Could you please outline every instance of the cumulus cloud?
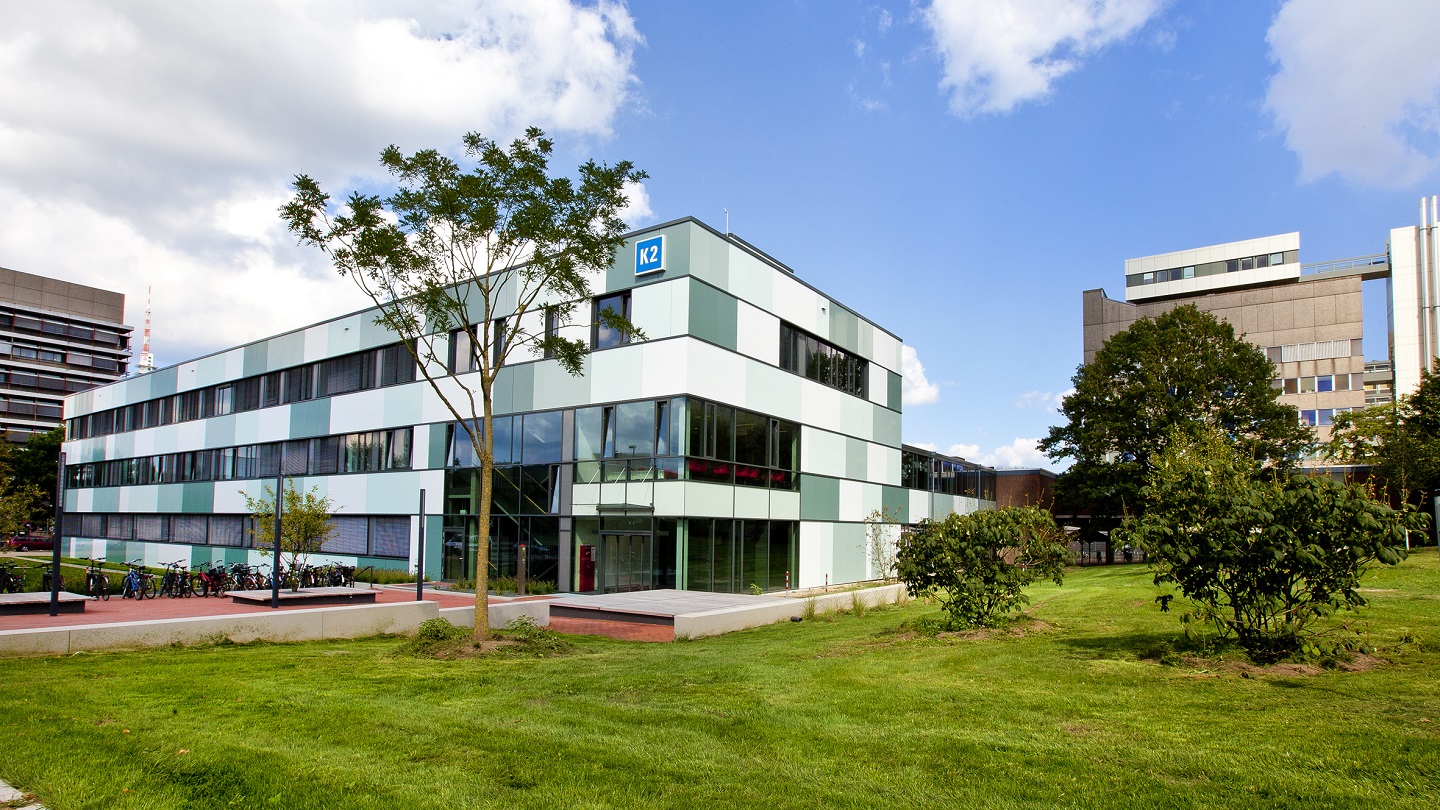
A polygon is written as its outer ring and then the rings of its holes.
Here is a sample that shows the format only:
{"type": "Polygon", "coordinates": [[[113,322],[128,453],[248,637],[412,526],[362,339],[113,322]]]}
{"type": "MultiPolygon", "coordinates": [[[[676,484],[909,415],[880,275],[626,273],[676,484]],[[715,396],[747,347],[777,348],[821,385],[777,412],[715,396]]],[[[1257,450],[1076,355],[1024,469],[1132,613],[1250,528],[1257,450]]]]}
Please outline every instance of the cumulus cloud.
{"type": "Polygon", "coordinates": [[[625,184],[624,190],[627,198],[626,205],[620,210],[620,217],[630,228],[636,228],[651,220],[654,216],[646,188],[642,182],[633,182],[625,184]]]}
{"type": "MultiPolygon", "coordinates": [[[[574,5],[566,0],[491,0],[476,4],[259,0],[242,4],[164,2],[119,4],[80,0],[64,4],[13,3],[0,5],[0,178],[0,265],[125,292],[135,322],[148,284],[155,286],[155,350],[161,362],[171,362],[360,308],[366,303],[318,254],[297,249],[276,214],[293,173],[308,172],[333,192],[385,183],[376,158],[383,146],[458,148],[459,134],[476,129],[504,142],[531,124],[569,135],[604,138],[635,85],[632,51],[643,42],[626,8],[614,2],[574,5]]],[[[643,190],[631,200],[637,213],[649,215],[643,190]]]]}
{"type": "Polygon", "coordinates": [[[1339,0],[1291,0],[1282,6],[1266,35],[1277,70],[1267,87],[1266,106],[1284,133],[1287,146],[1299,156],[1302,178],[1311,181],[1333,173],[1352,181],[1376,185],[1409,186],[1435,171],[1440,160],[1440,61],[1435,60],[1435,32],[1440,29],[1440,5],[1402,0],[1382,0],[1361,4],[1339,0]]]}
{"type": "Polygon", "coordinates": [[[1038,408],[1058,413],[1065,397],[1075,392],[1073,388],[1062,392],[1038,391],[1028,391],[1015,400],[1014,406],[1021,409],[1038,408]]]}
{"type": "Polygon", "coordinates": [[[1080,67],[1084,59],[1140,30],[1159,10],[1164,0],[949,0],[936,0],[921,12],[943,64],[942,89],[949,94],[951,112],[963,117],[1009,111],[1019,104],[1048,96],[1056,80],[1080,67]]]}
{"type": "Polygon", "coordinates": [[[996,468],[1022,468],[1047,467],[1052,463],[1048,457],[1037,448],[1039,439],[1017,437],[1009,445],[1001,445],[988,452],[982,452],[981,447],[975,444],[954,444],[947,453],[996,468]]]}
{"type": "Polygon", "coordinates": [[[928,380],[923,367],[914,348],[907,345],[902,345],[902,405],[920,405],[931,404],[939,400],[939,387],[928,380]]]}

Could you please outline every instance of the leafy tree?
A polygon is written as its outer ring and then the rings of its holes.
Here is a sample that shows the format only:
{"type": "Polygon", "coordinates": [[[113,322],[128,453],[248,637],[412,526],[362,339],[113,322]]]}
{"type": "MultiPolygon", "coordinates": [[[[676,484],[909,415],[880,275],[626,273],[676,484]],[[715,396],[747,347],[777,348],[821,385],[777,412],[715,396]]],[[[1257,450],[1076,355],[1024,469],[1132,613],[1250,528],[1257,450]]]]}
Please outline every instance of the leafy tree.
{"type": "MultiPolygon", "coordinates": [[[[331,518],[334,511],[333,501],[327,496],[317,496],[317,487],[303,493],[294,488],[293,483],[284,487],[283,511],[281,515],[281,553],[285,568],[294,574],[301,565],[308,564],[309,555],[320,552],[323,544],[334,536],[336,529],[331,518]]],[[[253,519],[252,540],[256,551],[268,556],[274,548],[275,492],[266,485],[263,498],[255,498],[245,495],[246,507],[253,519]]]]}
{"type": "Polygon", "coordinates": [[[1363,410],[1336,415],[1331,440],[1324,449],[1327,458],[1343,464],[1370,465],[1372,475],[1395,499],[1415,504],[1423,503],[1425,495],[1440,488],[1440,376],[1422,369],[1421,383],[1415,391],[1393,403],[1386,403],[1363,410]]]}
{"type": "MultiPolygon", "coordinates": [[[[425,381],[470,440],[481,478],[477,517],[481,529],[475,564],[476,605],[474,635],[481,640],[489,637],[487,599],[493,465],[493,387],[502,366],[520,350],[555,359],[570,375],[582,374],[588,342],[564,337],[559,332],[574,321],[577,306],[589,304],[589,278],[607,269],[627,230],[618,215],[627,200],[624,187],[647,176],[624,160],[612,166],[589,161],[579,166],[576,179],[547,174],[553,142],[533,127],[506,149],[474,132],[464,136],[465,153],[475,163],[468,169],[434,149],[407,155],[390,145],[379,158],[399,186],[388,198],[352,192],[339,212],[314,179],[300,174],[293,182],[294,196],[280,213],[300,242],[323,249],[341,275],[351,278],[379,309],[376,321],[403,339],[425,381]],[[455,373],[448,377],[453,355],[455,373]]],[[[645,337],[623,314],[608,308],[596,314],[600,327],[629,340],[645,337]]]]}
{"type": "Polygon", "coordinates": [[[35,524],[34,515],[36,504],[43,502],[44,494],[32,484],[12,481],[0,496],[0,539],[24,531],[28,524],[35,524]]]}
{"type": "Polygon", "coordinates": [[[1022,589],[1043,577],[1061,585],[1068,549],[1049,512],[1035,507],[1011,507],[960,515],[953,512],[940,522],[925,520],[902,540],[896,559],[896,573],[911,595],[933,594],[939,598],[953,628],[994,626],[1029,601],[1022,589]]]}
{"type": "MultiPolygon", "coordinates": [[[[1223,638],[1233,634],[1252,659],[1271,662],[1295,653],[1314,633],[1316,620],[1366,605],[1357,587],[1367,566],[1375,560],[1391,566],[1403,559],[1406,532],[1423,530],[1426,518],[1407,507],[1399,511],[1371,498],[1361,486],[1338,482],[1325,475],[1303,475],[1263,468],[1218,428],[1176,428],[1170,444],[1156,456],[1144,493],[1148,503],[1143,515],[1127,523],[1123,536],[1144,550],[1156,571],[1155,584],[1172,583],[1197,607],[1187,617],[1211,623],[1223,638]]],[[[1164,594],[1156,600],[1167,610],[1172,597],[1164,594]]]]}
{"type": "Polygon", "coordinates": [[[34,527],[47,527],[53,523],[56,480],[60,449],[64,436],[64,429],[58,427],[52,431],[31,434],[23,445],[17,445],[0,436],[0,533],[7,534],[23,531],[27,524],[34,527]]]}
{"type": "Polygon", "coordinates": [[[1297,410],[1279,402],[1272,384],[1275,368],[1259,348],[1237,337],[1232,326],[1188,304],[1151,318],[1142,318],[1106,342],[1091,363],[1081,366],[1072,380],[1075,390],[1061,404],[1067,423],[1053,428],[1038,447],[1054,460],[1073,459],[1073,465],[1056,480],[1057,499],[1076,509],[1090,505],[1097,514],[1115,516],[1138,513],[1145,506],[1140,494],[1155,457],[1164,449],[1171,431],[1177,425],[1196,423],[1217,427],[1249,457],[1283,467],[1292,464],[1313,442],[1311,430],[1299,424],[1297,410]]]}

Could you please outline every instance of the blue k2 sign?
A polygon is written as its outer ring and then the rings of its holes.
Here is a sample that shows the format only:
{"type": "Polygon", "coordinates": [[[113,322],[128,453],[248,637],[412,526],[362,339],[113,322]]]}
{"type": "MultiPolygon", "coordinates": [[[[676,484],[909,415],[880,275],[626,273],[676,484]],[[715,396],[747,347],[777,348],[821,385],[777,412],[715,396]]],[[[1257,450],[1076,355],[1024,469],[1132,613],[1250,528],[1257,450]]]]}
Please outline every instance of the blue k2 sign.
{"type": "Polygon", "coordinates": [[[661,235],[639,241],[635,248],[635,272],[637,276],[664,270],[664,236],[661,235]]]}

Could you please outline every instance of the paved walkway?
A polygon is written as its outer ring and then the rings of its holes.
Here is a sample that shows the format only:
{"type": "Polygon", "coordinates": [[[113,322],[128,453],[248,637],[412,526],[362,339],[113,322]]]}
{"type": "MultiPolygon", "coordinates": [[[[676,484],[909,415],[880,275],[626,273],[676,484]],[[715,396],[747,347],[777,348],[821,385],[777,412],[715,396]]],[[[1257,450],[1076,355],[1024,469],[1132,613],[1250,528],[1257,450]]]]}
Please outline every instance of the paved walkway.
{"type": "Polygon", "coordinates": [[[17,807],[21,810],[46,810],[43,806],[37,803],[18,804],[28,798],[26,794],[0,780],[0,806],[11,807],[17,807]]]}
{"type": "MultiPolygon", "coordinates": [[[[237,603],[228,598],[199,597],[181,598],[157,598],[140,601],[113,596],[109,601],[89,600],[83,613],[65,613],[52,617],[47,614],[0,615],[0,630],[17,630],[168,619],[270,612],[269,604],[251,605],[237,603]]],[[[466,607],[474,604],[474,595],[425,588],[425,600],[438,602],[441,608],[466,607]]],[[[378,589],[376,604],[415,601],[415,585],[391,586],[378,589]]],[[[281,605],[279,611],[313,608],[313,605],[281,605]]],[[[491,604],[511,601],[492,597],[491,604]]]]}

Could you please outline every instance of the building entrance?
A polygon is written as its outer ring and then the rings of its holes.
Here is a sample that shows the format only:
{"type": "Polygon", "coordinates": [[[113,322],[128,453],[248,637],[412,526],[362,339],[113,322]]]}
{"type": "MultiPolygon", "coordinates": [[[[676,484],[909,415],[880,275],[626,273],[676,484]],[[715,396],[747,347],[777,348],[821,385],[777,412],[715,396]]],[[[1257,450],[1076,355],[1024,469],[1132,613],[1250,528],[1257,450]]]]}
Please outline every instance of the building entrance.
{"type": "Polygon", "coordinates": [[[601,579],[598,590],[608,593],[648,590],[653,587],[653,543],[651,534],[619,534],[601,533],[601,579]]]}

